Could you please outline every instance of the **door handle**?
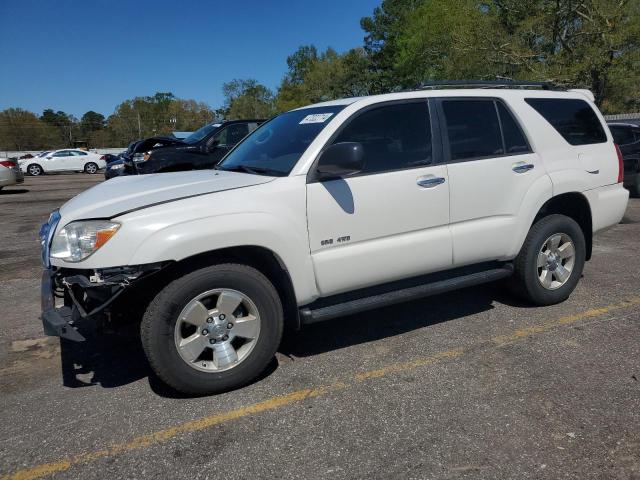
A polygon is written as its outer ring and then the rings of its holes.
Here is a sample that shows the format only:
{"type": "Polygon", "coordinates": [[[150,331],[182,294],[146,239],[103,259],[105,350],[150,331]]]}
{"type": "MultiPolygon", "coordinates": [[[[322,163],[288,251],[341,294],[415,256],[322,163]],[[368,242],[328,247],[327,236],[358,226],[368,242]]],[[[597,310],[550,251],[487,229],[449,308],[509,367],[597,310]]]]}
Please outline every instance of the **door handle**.
{"type": "Polygon", "coordinates": [[[523,162],[519,162],[515,164],[514,164],[512,168],[512,170],[516,173],[524,173],[533,169],[535,165],[531,164],[528,164],[523,162]]]}
{"type": "Polygon", "coordinates": [[[432,188],[441,184],[445,183],[445,178],[441,177],[430,176],[426,177],[421,177],[417,179],[417,185],[424,188],[432,188]]]}

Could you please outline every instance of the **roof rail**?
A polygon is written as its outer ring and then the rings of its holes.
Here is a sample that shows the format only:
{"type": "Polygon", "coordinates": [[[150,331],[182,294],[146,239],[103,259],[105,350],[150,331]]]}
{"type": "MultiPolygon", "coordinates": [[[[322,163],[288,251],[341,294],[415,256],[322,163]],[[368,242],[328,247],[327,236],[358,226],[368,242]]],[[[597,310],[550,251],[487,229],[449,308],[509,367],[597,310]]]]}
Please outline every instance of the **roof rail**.
{"type": "Polygon", "coordinates": [[[555,90],[566,90],[566,88],[551,82],[519,81],[515,80],[453,80],[449,81],[431,81],[423,83],[416,89],[421,90],[430,90],[456,88],[493,88],[516,89],[532,89],[555,90]]]}

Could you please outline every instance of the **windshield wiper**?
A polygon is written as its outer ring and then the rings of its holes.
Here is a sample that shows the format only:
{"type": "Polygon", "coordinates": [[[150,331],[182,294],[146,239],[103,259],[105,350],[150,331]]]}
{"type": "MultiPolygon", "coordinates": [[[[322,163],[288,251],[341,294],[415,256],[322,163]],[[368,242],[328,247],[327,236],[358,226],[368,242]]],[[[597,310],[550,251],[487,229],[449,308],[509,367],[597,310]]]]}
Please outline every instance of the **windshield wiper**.
{"type": "Polygon", "coordinates": [[[277,176],[283,176],[283,172],[277,170],[260,167],[251,167],[244,165],[237,165],[230,167],[221,167],[219,166],[215,168],[219,170],[242,172],[245,173],[260,175],[277,176]]]}

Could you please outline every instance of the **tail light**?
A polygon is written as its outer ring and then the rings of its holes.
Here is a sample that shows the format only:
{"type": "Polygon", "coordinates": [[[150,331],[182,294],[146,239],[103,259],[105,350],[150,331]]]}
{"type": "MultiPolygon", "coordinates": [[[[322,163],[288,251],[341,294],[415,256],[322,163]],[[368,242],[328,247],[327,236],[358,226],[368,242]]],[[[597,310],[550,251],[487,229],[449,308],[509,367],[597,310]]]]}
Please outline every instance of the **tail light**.
{"type": "Polygon", "coordinates": [[[100,160],[106,161],[106,155],[102,155],[100,158],[100,160]]]}
{"type": "Polygon", "coordinates": [[[17,165],[16,161],[12,160],[2,160],[4,161],[0,161],[0,165],[1,165],[7,168],[13,168],[17,166],[17,165]]]}
{"type": "Polygon", "coordinates": [[[619,169],[618,174],[617,183],[621,183],[623,182],[624,174],[624,161],[622,153],[618,145],[614,143],[618,159],[618,163],[619,169]]]}

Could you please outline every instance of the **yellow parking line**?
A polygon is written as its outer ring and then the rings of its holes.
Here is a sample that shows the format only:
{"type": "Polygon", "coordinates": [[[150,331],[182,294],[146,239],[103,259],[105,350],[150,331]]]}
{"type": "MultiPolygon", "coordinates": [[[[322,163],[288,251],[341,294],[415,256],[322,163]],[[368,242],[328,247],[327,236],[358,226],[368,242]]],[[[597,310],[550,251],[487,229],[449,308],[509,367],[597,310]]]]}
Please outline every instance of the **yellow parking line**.
{"type": "MultiPolygon", "coordinates": [[[[383,368],[354,374],[349,378],[324,386],[299,390],[286,395],[273,397],[258,403],[227,412],[205,417],[135,438],[129,441],[113,444],[103,449],[80,454],[58,461],[20,470],[0,478],[0,480],[30,480],[65,471],[75,465],[84,464],[103,458],[141,449],[169,440],[179,435],[201,430],[250,415],[272,410],[349,387],[356,383],[418,368],[461,356],[472,348],[459,347],[428,356],[416,358],[412,361],[392,364],[383,368]]],[[[500,346],[589,318],[598,317],[607,313],[640,304],[640,296],[622,302],[562,317],[543,324],[517,330],[510,334],[491,338],[489,342],[485,341],[479,342],[474,345],[485,344],[500,346]]]]}
{"type": "Polygon", "coordinates": [[[609,305],[604,307],[587,310],[576,314],[564,316],[552,321],[538,325],[517,330],[508,335],[497,336],[492,338],[493,342],[499,345],[503,345],[529,336],[545,332],[557,327],[577,322],[577,321],[589,318],[598,317],[607,313],[640,304],[640,296],[629,299],[620,303],[609,305]]]}

